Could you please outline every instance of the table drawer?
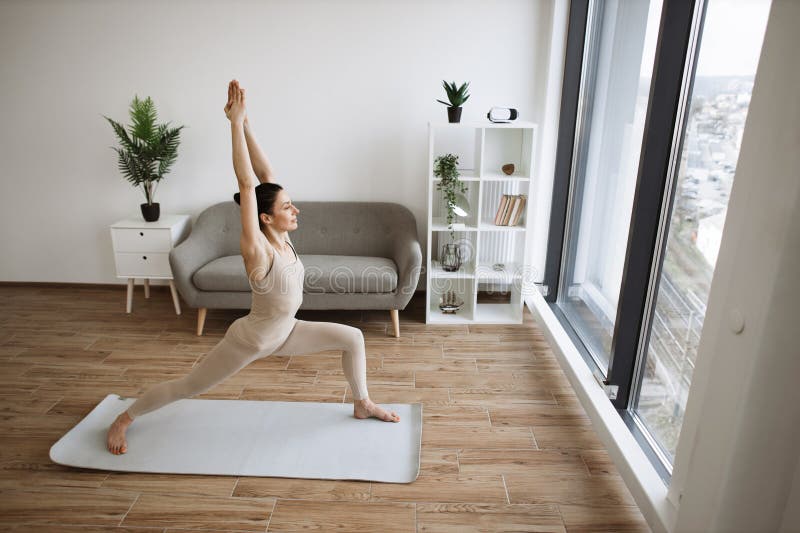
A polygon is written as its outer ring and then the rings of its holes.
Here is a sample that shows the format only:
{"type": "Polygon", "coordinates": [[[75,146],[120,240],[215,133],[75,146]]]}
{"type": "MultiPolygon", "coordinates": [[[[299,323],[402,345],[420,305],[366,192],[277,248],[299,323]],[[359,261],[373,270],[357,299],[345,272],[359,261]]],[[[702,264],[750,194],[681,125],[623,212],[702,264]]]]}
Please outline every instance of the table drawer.
{"type": "Polygon", "coordinates": [[[111,231],[115,252],[169,252],[172,247],[172,242],[171,231],[168,229],[144,229],[122,228],[112,228],[111,231]]]}
{"type": "Polygon", "coordinates": [[[147,252],[145,253],[116,253],[115,256],[117,271],[117,275],[123,277],[137,277],[141,278],[152,277],[159,277],[172,278],[171,268],[169,262],[169,253],[155,253],[147,252]]]}

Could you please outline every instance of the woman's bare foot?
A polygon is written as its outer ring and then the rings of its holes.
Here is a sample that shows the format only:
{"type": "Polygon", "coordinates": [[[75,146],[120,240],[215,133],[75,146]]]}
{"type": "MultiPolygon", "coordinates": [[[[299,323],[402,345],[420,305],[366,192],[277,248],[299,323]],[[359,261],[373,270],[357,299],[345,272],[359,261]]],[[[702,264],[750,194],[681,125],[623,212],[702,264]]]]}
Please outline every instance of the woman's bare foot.
{"type": "Polygon", "coordinates": [[[127,449],[127,445],[125,437],[126,431],[128,427],[133,421],[126,411],[119,415],[110,427],[107,436],[107,446],[109,451],[113,454],[117,455],[126,453],[127,449]]]}
{"type": "Polygon", "coordinates": [[[354,400],[354,415],[356,418],[363,419],[374,417],[389,422],[400,422],[400,417],[394,412],[389,412],[379,406],[367,398],[363,400],[354,400]]]}

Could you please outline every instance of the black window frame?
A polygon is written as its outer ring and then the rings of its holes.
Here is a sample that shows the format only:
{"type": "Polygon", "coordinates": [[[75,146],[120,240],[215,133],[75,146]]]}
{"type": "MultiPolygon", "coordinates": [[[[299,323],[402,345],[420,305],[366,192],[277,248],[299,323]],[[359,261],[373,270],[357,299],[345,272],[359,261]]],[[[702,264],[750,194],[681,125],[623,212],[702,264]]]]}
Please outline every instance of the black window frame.
{"type": "Polygon", "coordinates": [[[612,340],[608,372],[598,366],[556,304],[564,254],[569,195],[573,172],[581,102],[579,101],[588,21],[592,3],[605,0],[571,0],[568,27],[549,231],[543,283],[545,298],[592,370],[605,385],[615,388],[616,396],[611,401],[664,479],[671,477],[671,465],[643,431],[630,410],[636,378],[643,371],[638,366],[649,341],[649,320],[658,286],[667,237],[678,164],[682,147],[683,136],[706,8],[706,0],[663,0],[635,191],[618,307],[612,340]]]}

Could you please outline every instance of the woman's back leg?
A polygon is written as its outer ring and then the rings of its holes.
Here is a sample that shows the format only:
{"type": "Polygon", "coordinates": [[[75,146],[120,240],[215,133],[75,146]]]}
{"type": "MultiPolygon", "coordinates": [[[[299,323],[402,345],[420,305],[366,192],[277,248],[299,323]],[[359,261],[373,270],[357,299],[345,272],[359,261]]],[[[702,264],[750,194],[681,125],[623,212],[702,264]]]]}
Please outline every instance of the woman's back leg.
{"type": "Polygon", "coordinates": [[[239,341],[227,333],[224,338],[206,354],[200,362],[195,365],[187,375],[177,379],[160,383],[148,389],[127,411],[130,417],[134,418],[155,410],[179,399],[192,397],[207,391],[236,373],[251,362],[258,358],[260,354],[257,349],[239,341]]]}

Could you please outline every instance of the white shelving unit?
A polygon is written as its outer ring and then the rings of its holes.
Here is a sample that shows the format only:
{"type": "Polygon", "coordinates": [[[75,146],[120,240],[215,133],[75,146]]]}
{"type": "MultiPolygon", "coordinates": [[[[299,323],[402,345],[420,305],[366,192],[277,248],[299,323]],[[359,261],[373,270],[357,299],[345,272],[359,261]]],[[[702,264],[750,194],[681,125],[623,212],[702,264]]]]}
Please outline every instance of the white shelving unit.
{"type": "Polygon", "coordinates": [[[528,224],[531,218],[533,171],[533,157],[537,125],[530,122],[495,124],[488,121],[469,123],[429,123],[428,205],[426,323],[439,324],[492,323],[521,323],[523,308],[523,284],[529,265],[525,265],[528,224]],[[458,154],[460,179],[467,187],[466,196],[470,205],[468,217],[457,220],[465,225],[456,229],[452,240],[446,218],[447,212],[444,197],[437,187],[438,178],[432,174],[435,158],[448,153],[458,154]],[[503,194],[525,194],[528,198],[521,218],[516,226],[495,226],[494,218],[503,194]],[[465,252],[462,267],[456,272],[444,271],[439,261],[443,244],[458,242],[465,252]],[[439,308],[440,296],[453,290],[465,304],[456,314],[443,314],[439,308]],[[507,163],[516,165],[513,175],[505,175],[500,168],[507,163]],[[500,262],[506,267],[501,271],[495,271],[492,266],[500,262]]]}

